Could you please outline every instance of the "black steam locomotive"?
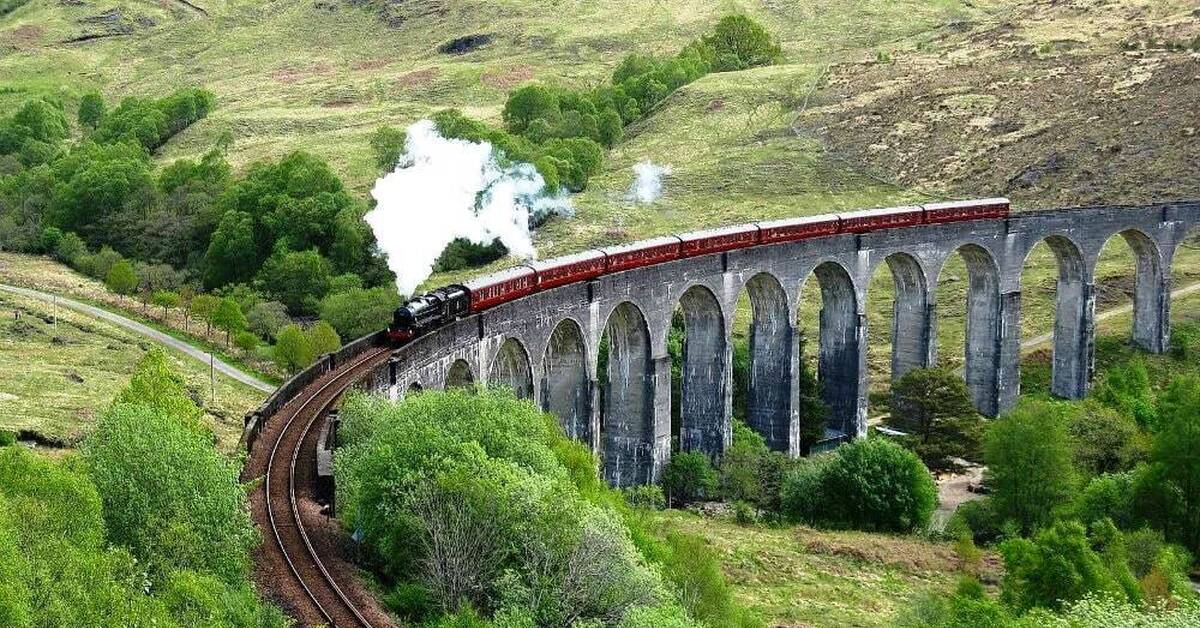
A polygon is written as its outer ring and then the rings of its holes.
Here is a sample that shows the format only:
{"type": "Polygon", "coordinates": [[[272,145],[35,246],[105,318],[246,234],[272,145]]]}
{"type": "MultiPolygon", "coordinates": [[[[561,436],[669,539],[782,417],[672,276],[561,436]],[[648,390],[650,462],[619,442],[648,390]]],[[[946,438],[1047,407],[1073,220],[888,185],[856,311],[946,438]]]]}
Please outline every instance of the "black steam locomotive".
{"type": "Polygon", "coordinates": [[[412,298],[394,311],[393,321],[388,330],[389,339],[395,343],[404,342],[444,324],[466,315],[469,311],[470,301],[469,291],[463,285],[450,285],[435,290],[429,293],[412,298]]]}

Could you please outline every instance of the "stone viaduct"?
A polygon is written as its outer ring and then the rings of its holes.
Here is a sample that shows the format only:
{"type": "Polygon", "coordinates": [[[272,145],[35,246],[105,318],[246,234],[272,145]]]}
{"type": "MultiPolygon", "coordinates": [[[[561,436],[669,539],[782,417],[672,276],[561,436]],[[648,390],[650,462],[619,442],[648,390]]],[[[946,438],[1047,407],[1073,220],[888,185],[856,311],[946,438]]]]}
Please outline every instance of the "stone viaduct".
{"type": "Polygon", "coordinates": [[[415,389],[435,389],[474,382],[507,385],[558,417],[569,435],[586,443],[600,455],[607,480],[620,487],[657,480],[671,453],[671,367],[667,341],[673,313],[681,308],[685,321],[680,430],[680,447],[719,455],[730,442],[732,395],[732,328],[737,301],[744,291],[752,303],[747,419],[772,448],[798,455],[797,375],[800,359],[796,323],[801,289],[806,281],[817,280],[822,300],[818,338],[814,342],[824,397],[831,409],[829,426],[851,437],[865,436],[867,415],[866,318],[864,309],[870,277],[884,263],[895,281],[892,370],[894,378],[911,368],[932,365],[936,353],[935,289],[939,273],[949,256],[960,254],[968,267],[965,378],[977,409],[993,416],[1014,405],[1019,393],[1021,272],[1030,249],[1045,241],[1057,258],[1058,276],[1053,348],[1052,392],[1068,399],[1086,395],[1093,375],[1095,303],[1094,270],[1100,250],[1112,236],[1123,237],[1137,258],[1132,341],[1148,352],[1161,353],[1168,344],[1171,264],[1178,244],[1200,223],[1200,201],[1142,206],[1113,206],[1013,213],[1009,219],[929,225],[760,246],[640,268],[542,292],[457,321],[398,349],[370,385],[396,399],[415,389]],[[609,337],[606,379],[598,373],[598,351],[606,329],[609,337]]]}

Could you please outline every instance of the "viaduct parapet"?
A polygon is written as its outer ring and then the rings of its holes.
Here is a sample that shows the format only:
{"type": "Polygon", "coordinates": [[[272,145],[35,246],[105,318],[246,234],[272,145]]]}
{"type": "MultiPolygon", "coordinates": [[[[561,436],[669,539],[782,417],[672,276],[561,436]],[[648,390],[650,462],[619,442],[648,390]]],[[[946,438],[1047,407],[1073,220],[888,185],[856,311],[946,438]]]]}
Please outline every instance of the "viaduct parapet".
{"type": "Polygon", "coordinates": [[[936,350],[935,289],[947,258],[958,252],[968,266],[964,376],[976,407],[991,417],[1013,406],[1019,394],[1021,271],[1032,247],[1045,241],[1055,254],[1059,271],[1054,331],[1052,392],[1064,398],[1080,398],[1088,392],[1094,369],[1095,293],[1094,272],[1099,253],[1110,237],[1121,236],[1137,258],[1132,339],[1143,350],[1159,354],[1168,345],[1171,262],[1181,240],[1200,223],[1200,201],[1139,206],[1109,206],[1013,213],[1008,219],[929,225],[758,246],[636,269],[531,295],[449,324],[395,351],[387,368],[367,384],[397,400],[415,389],[437,389],[474,382],[509,386],[559,418],[568,435],[588,444],[600,456],[608,482],[622,487],[657,480],[671,453],[671,364],[667,341],[673,313],[681,308],[685,321],[679,447],[719,455],[730,443],[732,404],[732,329],[738,297],[747,292],[752,305],[747,419],[773,449],[799,455],[797,374],[801,358],[796,323],[801,291],[806,281],[818,282],[822,301],[818,338],[812,338],[825,400],[831,409],[830,427],[850,437],[864,436],[867,428],[866,304],[868,282],[880,264],[887,264],[895,282],[892,375],[933,364],[936,350]],[[606,378],[598,374],[598,352],[606,328],[609,336],[606,378]]]}

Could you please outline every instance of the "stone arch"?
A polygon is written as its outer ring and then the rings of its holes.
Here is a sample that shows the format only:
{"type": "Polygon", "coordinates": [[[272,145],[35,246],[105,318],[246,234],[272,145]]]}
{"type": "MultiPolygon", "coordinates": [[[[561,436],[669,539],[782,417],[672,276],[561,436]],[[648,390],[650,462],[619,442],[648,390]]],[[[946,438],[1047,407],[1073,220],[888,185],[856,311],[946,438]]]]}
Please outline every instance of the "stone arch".
{"type": "Polygon", "coordinates": [[[530,399],[533,395],[533,387],[531,363],[528,353],[522,343],[514,337],[508,337],[502,344],[493,358],[488,375],[488,384],[504,386],[513,390],[516,396],[521,399],[530,399]]]}
{"type": "Polygon", "coordinates": [[[1163,259],[1157,243],[1144,232],[1138,229],[1127,229],[1109,237],[1108,241],[1120,236],[1132,252],[1135,261],[1133,295],[1133,311],[1131,339],[1135,346],[1152,353],[1161,353],[1166,349],[1169,321],[1168,309],[1170,297],[1163,264],[1163,259]]]}
{"type": "Polygon", "coordinates": [[[1094,308],[1093,288],[1085,276],[1087,271],[1085,262],[1079,247],[1067,237],[1060,235],[1052,235],[1043,239],[1054,254],[1058,270],[1055,298],[1055,319],[1053,335],[1053,348],[1051,392],[1060,397],[1072,399],[1086,395],[1091,377],[1091,365],[1093,334],[1090,314],[1094,308]]]}
{"type": "Polygon", "coordinates": [[[446,375],[444,388],[448,390],[456,388],[468,388],[474,384],[475,378],[468,363],[462,359],[457,359],[449,368],[446,375]]]}
{"type": "MultiPolygon", "coordinates": [[[[1001,313],[1000,282],[998,266],[992,254],[985,248],[976,244],[965,244],[954,250],[966,265],[968,278],[965,311],[964,378],[975,407],[983,414],[995,417],[999,411],[999,329],[1001,313]]],[[[938,274],[945,270],[945,260],[938,274]]]]}
{"type": "Polygon", "coordinates": [[[633,303],[626,301],[616,306],[609,316],[604,332],[608,338],[608,350],[603,409],[601,420],[601,456],[605,478],[612,486],[623,487],[652,482],[654,430],[654,380],[655,376],[648,325],[642,311],[633,303]]]}
{"type": "Polygon", "coordinates": [[[421,393],[423,389],[422,385],[418,382],[414,382],[409,385],[406,392],[406,396],[412,396],[421,393]]]}
{"type": "Polygon", "coordinates": [[[890,378],[893,383],[911,369],[929,366],[932,361],[932,330],[929,293],[924,270],[916,257],[899,251],[884,258],[893,279],[894,290],[892,326],[892,349],[890,378]]]}
{"type": "Polygon", "coordinates": [[[762,436],[771,450],[789,452],[791,443],[792,380],[794,331],[787,294],[778,279],[768,273],[759,273],[746,282],[745,289],[750,299],[752,314],[749,337],[749,379],[746,394],[746,415],[749,426],[762,436]]]}
{"type": "Polygon", "coordinates": [[[680,448],[685,451],[700,451],[715,458],[723,452],[729,437],[728,407],[727,346],[724,316],[716,296],[707,287],[696,285],[684,292],[679,301],[684,320],[684,335],[681,376],[680,423],[680,448]]]}
{"type": "Polygon", "coordinates": [[[847,270],[838,263],[826,261],[818,265],[813,272],[820,289],[822,302],[819,316],[817,377],[821,384],[822,397],[829,409],[828,426],[850,435],[858,435],[861,409],[865,410],[864,378],[859,334],[863,324],[859,312],[857,296],[853,280],[847,270]]]}
{"type": "Polygon", "coordinates": [[[587,367],[587,352],[582,330],[577,322],[570,318],[560,321],[552,332],[543,357],[543,409],[557,417],[568,437],[590,445],[591,441],[591,391],[587,367]]]}

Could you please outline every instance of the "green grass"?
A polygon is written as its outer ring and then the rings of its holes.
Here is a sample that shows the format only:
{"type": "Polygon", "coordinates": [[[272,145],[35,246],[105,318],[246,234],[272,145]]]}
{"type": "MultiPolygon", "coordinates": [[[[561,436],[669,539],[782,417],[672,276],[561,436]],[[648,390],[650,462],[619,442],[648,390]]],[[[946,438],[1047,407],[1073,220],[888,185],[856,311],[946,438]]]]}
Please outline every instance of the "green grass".
{"type": "MultiPolygon", "coordinates": [[[[122,328],[61,308],[57,308],[57,329],[53,323],[54,307],[43,302],[5,293],[0,295],[0,414],[0,429],[31,431],[48,439],[72,445],[88,432],[113,397],[127,382],[138,360],[155,344],[122,328]]],[[[182,374],[193,397],[205,410],[207,423],[212,427],[220,450],[233,452],[240,436],[244,413],[259,404],[266,395],[228,378],[217,375],[214,401],[207,367],[177,352],[167,351],[175,370],[182,374]]]]}
{"type": "Polygon", "coordinates": [[[707,518],[683,511],[666,511],[655,516],[655,520],[705,538],[716,553],[737,601],[763,616],[768,626],[886,626],[897,611],[907,607],[912,599],[923,592],[950,592],[958,577],[958,560],[949,543],[936,543],[908,537],[850,532],[821,531],[801,526],[779,528],[739,526],[728,520],[707,518]]]}

